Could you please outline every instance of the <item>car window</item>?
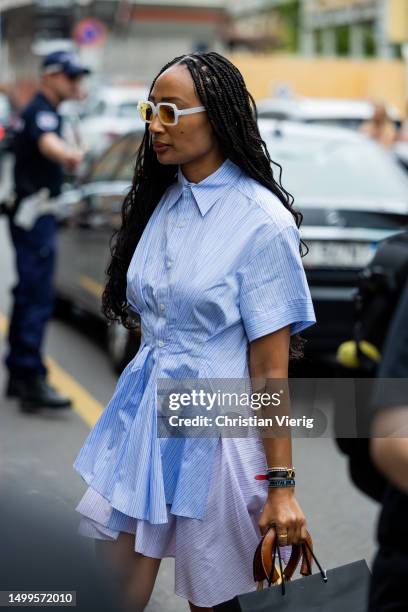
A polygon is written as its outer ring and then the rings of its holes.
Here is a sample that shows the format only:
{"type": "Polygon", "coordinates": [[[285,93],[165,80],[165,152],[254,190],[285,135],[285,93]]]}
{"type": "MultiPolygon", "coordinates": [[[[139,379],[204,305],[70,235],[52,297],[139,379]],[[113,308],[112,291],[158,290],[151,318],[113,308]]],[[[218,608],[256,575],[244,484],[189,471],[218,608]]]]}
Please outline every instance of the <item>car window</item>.
{"type": "Polygon", "coordinates": [[[99,100],[94,98],[89,100],[88,100],[86,106],[85,104],[84,113],[86,115],[103,115],[106,111],[106,104],[103,100],[99,100]]]}
{"type": "Polygon", "coordinates": [[[129,101],[125,103],[121,103],[118,107],[118,116],[122,117],[137,118],[139,117],[137,109],[137,101],[129,101]]]}
{"type": "Polygon", "coordinates": [[[290,119],[290,115],[286,112],[277,110],[258,110],[258,117],[264,119],[268,119],[285,120],[290,119]]]}
{"type": "Polygon", "coordinates": [[[303,207],[302,210],[303,217],[302,226],[324,226],[354,228],[361,228],[391,230],[398,230],[408,225],[408,217],[402,214],[357,210],[322,208],[313,208],[303,207]]]}
{"type": "Polygon", "coordinates": [[[391,203],[396,201],[400,203],[408,202],[408,178],[403,170],[396,162],[390,153],[384,150],[379,146],[364,139],[350,141],[339,138],[323,138],[319,135],[291,134],[274,137],[270,132],[263,135],[272,159],[283,166],[282,180],[283,186],[297,198],[343,200],[350,203],[360,200],[391,203]]]}
{"type": "Polygon", "coordinates": [[[117,174],[119,169],[126,160],[128,159],[130,151],[130,142],[131,136],[126,136],[116,142],[99,158],[93,163],[92,169],[87,178],[87,182],[97,182],[102,181],[117,180],[117,174]]]}
{"type": "Polygon", "coordinates": [[[117,168],[115,176],[116,180],[125,181],[131,182],[133,177],[137,153],[142,140],[143,133],[133,135],[127,139],[127,149],[123,156],[121,164],[117,168]]]}
{"type": "Polygon", "coordinates": [[[334,118],[324,118],[326,119],[318,118],[312,118],[305,120],[305,123],[312,124],[321,125],[325,125],[331,127],[343,127],[355,130],[358,130],[362,123],[363,123],[363,119],[359,118],[343,118],[345,117],[338,118],[332,117],[334,118]]]}

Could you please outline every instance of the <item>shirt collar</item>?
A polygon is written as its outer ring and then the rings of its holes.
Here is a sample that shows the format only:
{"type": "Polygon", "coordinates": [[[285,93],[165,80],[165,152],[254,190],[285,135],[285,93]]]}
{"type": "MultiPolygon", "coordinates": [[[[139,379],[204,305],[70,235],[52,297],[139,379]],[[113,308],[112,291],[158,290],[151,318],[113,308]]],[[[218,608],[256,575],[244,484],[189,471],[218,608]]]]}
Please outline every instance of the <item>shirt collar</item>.
{"type": "Polygon", "coordinates": [[[212,206],[223,194],[230,185],[237,180],[242,171],[234,162],[227,158],[217,170],[203,180],[198,183],[192,183],[187,180],[183,174],[179,165],[177,180],[169,197],[168,210],[177,202],[182,193],[184,188],[190,187],[195,200],[200,210],[202,216],[204,216],[212,206]]]}

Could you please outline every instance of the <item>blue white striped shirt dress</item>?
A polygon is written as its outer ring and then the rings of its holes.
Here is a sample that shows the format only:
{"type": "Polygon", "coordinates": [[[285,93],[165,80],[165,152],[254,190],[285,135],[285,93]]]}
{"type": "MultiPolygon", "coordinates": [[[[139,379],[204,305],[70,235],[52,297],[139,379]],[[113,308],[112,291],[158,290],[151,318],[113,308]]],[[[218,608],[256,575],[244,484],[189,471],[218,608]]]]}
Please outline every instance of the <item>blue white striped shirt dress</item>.
{"type": "Polygon", "coordinates": [[[299,232],[292,216],[276,196],[227,159],[215,172],[197,184],[188,182],[179,168],[177,181],[167,189],[154,211],[135,250],[127,275],[127,300],[141,316],[141,345],[136,355],[120,376],[114,395],[86,440],[73,465],[89,486],[76,509],[81,515],[79,533],[92,538],[116,539],[121,531],[135,534],[135,551],[156,558],[175,557],[175,593],[198,606],[211,607],[240,593],[256,589],[252,574],[253,555],[260,538],[258,520],[267,496],[267,482],[254,480],[254,474],[265,471],[266,463],[262,440],[254,437],[157,438],[157,379],[248,378],[248,342],[291,324],[292,335],[315,323],[315,315],[299,251],[299,232]]]}

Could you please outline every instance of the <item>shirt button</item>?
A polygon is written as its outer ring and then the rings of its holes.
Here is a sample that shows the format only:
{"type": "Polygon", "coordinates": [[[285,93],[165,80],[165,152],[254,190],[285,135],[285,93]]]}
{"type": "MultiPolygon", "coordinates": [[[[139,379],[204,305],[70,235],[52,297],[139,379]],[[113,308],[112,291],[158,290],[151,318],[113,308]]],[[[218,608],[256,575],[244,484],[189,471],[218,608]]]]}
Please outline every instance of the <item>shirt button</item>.
{"type": "Polygon", "coordinates": [[[160,311],[164,311],[165,309],[165,305],[162,303],[160,303],[159,306],[160,311]]]}
{"type": "Polygon", "coordinates": [[[172,261],[170,260],[169,259],[166,263],[166,267],[169,268],[171,268],[172,264],[172,261]]]}
{"type": "Polygon", "coordinates": [[[164,345],[164,342],[161,340],[158,341],[158,346],[161,347],[165,346],[164,345]]]}

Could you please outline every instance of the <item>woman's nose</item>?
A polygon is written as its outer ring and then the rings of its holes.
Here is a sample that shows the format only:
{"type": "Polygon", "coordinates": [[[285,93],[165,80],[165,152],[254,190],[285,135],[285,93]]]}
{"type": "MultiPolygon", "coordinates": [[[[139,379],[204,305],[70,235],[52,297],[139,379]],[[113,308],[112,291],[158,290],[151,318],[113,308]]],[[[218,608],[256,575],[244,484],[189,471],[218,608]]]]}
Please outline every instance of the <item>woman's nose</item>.
{"type": "Polygon", "coordinates": [[[164,131],[164,127],[162,123],[160,121],[157,115],[156,114],[153,118],[153,119],[149,125],[149,130],[152,134],[155,133],[163,133],[164,131]]]}

